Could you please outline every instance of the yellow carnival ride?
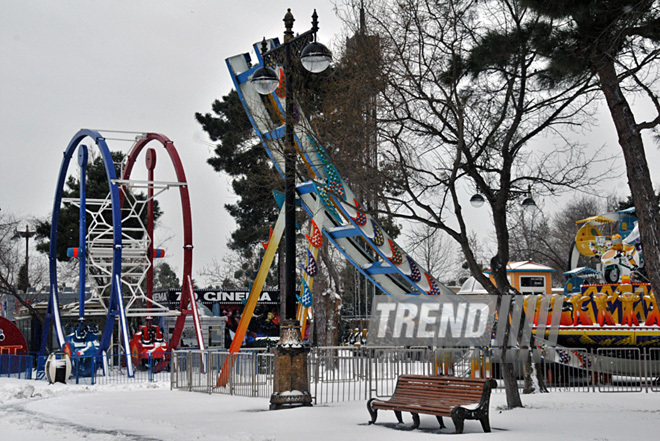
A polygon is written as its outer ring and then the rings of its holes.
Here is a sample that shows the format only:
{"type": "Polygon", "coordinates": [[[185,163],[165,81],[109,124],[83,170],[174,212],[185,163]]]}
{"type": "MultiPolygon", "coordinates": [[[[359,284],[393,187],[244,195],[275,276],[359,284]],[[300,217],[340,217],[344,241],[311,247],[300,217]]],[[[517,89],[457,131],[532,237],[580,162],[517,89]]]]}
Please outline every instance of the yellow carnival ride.
{"type": "MultiPolygon", "coordinates": [[[[644,281],[642,246],[639,242],[639,235],[633,208],[615,213],[590,217],[576,222],[577,230],[575,242],[570,258],[571,270],[563,274],[569,278],[564,286],[564,296],[555,294],[548,304],[547,324],[551,323],[554,314],[561,314],[559,321],[558,344],[567,347],[592,348],[615,347],[660,347],[660,313],[650,284],[644,281]],[[580,255],[596,261],[595,269],[587,266],[577,267],[580,255]]],[[[538,328],[539,312],[534,315],[534,326],[538,328]]],[[[536,301],[541,303],[540,296],[536,301]]]]}

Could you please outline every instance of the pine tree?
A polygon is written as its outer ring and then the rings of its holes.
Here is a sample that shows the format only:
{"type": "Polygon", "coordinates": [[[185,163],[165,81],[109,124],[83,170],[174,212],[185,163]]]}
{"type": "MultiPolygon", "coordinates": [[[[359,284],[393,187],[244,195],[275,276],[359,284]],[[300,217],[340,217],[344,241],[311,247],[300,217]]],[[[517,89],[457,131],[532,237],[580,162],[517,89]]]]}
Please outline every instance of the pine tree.
{"type": "Polygon", "coordinates": [[[178,277],[174,271],[171,267],[167,262],[161,262],[155,265],[154,289],[158,290],[174,288],[179,289],[181,285],[178,277]]]}
{"type": "Polygon", "coordinates": [[[538,51],[546,56],[549,62],[547,80],[549,85],[556,85],[567,79],[583,78],[586,83],[595,76],[606,102],[618,135],[618,140],[624,155],[629,186],[639,222],[641,239],[649,277],[657,299],[660,298],[660,210],[657,204],[645,154],[642,131],[657,128],[660,124],[660,103],[651,77],[660,56],[660,2],[651,0],[606,0],[570,1],[520,0],[521,4],[530,7],[547,18],[538,24],[546,29],[544,37],[530,41],[538,51]],[[638,122],[628,100],[644,93],[655,107],[656,115],[653,120],[638,122]]]}
{"type": "Polygon", "coordinates": [[[217,142],[213,157],[209,158],[207,162],[218,172],[224,172],[233,178],[232,187],[239,200],[233,204],[226,204],[225,208],[237,223],[237,229],[231,233],[230,249],[238,251],[246,257],[251,256],[254,245],[268,238],[269,226],[274,225],[279,211],[273,197],[273,190],[282,190],[283,182],[271,165],[270,160],[262,146],[254,135],[253,129],[236,91],[232,90],[229,94],[214,102],[212,106],[213,114],[209,113],[204,114],[196,113],[195,117],[212,141],[217,142]]]}

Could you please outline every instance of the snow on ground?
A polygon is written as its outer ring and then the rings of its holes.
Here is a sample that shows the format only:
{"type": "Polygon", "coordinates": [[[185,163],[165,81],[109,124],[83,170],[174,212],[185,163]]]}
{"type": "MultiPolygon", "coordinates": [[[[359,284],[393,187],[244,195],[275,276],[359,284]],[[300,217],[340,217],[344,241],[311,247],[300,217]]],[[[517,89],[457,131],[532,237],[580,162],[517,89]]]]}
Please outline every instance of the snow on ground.
{"type": "MultiPolygon", "coordinates": [[[[397,425],[393,413],[380,411],[377,425],[368,425],[369,418],[365,401],[360,401],[269,411],[269,399],[240,397],[169,390],[169,383],[149,383],[94,386],[50,384],[44,381],[22,380],[2,378],[0,382],[0,437],[1,441],[45,439],[52,440],[205,440],[262,441],[288,440],[322,441],[373,440],[384,441],[437,440],[453,431],[452,421],[446,419],[447,429],[440,430],[434,417],[421,415],[421,428],[410,432],[411,417],[404,414],[405,425],[397,425]]],[[[524,409],[504,410],[505,396],[499,392],[492,395],[490,417],[493,433],[484,434],[478,422],[466,421],[464,435],[456,435],[462,440],[514,441],[569,440],[617,441],[655,437],[660,429],[660,393],[590,393],[556,392],[549,394],[523,395],[524,409]]]]}

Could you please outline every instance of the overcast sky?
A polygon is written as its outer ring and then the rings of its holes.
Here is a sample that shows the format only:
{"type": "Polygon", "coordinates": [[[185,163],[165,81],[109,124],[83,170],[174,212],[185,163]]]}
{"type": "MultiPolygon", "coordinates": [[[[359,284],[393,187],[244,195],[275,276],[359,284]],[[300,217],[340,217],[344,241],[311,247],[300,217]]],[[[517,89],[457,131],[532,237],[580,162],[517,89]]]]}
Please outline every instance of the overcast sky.
{"type": "MultiPolygon", "coordinates": [[[[0,0],[0,150],[0,208],[21,218],[50,216],[62,151],[80,128],[162,133],[172,139],[177,147],[187,175],[192,203],[195,278],[214,258],[220,261],[227,251],[226,242],[235,225],[223,205],[233,201],[228,179],[214,172],[206,162],[212,150],[204,133],[194,119],[194,112],[210,112],[212,101],[228,93],[232,87],[225,63],[227,57],[251,51],[252,45],[263,37],[281,37],[285,11],[289,6],[297,19],[293,30],[301,33],[309,28],[313,9],[317,9],[320,22],[319,40],[331,46],[342,29],[330,0],[246,1],[209,0],[205,1],[170,0],[92,1],[0,0]]],[[[165,214],[157,234],[157,245],[165,247],[171,265],[181,270],[181,215],[177,190],[171,190],[160,199],[165,214]]],[[[609,154],[621,154],[609,115],[605,114],[600,124],[576,136],[595,148],[605,145],[609,154]]],[[[657,146],[647,139],[647,152],[654,182],[659,180],[660,155],[657,146]]],[[[159,150],[156,180],[174,180],[173,173],[163,150],[159,150]]],[[[615,191],[624,198],[628,193],[625,176],[603,189],[603,195],[615,191]]],[[[132,143],[109,141],[110,149],[128,151],[132,143]]],[[[146,179],[142,157],[132,176],[136,179],[146,179]]],[[[561,201],[544,200],[545,207],[556,208],[561,201]]],[[[485,221],[484,213],[475,211],[473,217],[485,221]]],[[[548,149],[555,141],[539,139],[548,149]]]]}
{"type": "MultiPolygon", "coordinates": [[[[222,207],[233,200],[228,179],[213,171],[206,162],[212,150],[201,127],[194,119],[194,112],[210,112],[213,100],[229,92],[232,86],[225,62],[226,57],[251,51],[252,45],[263,37],[281,36],[284,29],[282,18],[290,7],[296,19],[294,30],[301,33],[310,28],[314,7],[319,15],[319,40],[329,45],[342,28],[330,1],[289,0],[284,1],[172,0],[144,1],[0,0],[0,150],[0,208],[21,218],[50,216],[63,151],[75,133],[81,128],[163,133],[175,142],[186,172],[192,202],[194,257],[195,274],[225,253],[228,235],[234,228],[234,222],[222,207]]],[[[181,270],[181,214],[177,190],[171,190],[160,200],[166,214],[157,233],[157,243],[171,237],[164,245],[171,265],[181,270]]],[[[174,180],[173,172],[163,149],[158,149],[157,180],[174,180]]],[[[110,148],[127,152],[132,143],[108,141],[110,148]]],[[[135,179],[147,179],[143,165],[132,172],[135,179]]],[[[68,170],[76,171],[75,160],[68,170]]],[[[144,164],[143,154],[138,163],[144,164]]]]}

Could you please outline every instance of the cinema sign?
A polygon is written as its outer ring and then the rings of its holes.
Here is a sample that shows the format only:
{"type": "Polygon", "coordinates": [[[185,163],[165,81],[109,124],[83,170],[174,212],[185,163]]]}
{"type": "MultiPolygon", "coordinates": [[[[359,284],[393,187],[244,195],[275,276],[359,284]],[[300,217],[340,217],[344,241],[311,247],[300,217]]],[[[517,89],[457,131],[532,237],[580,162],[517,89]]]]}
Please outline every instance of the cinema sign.
{"type": "MultiPolygon", "coordinates": [[[[246,302],[249,296],[249,291],[245,290],[226,290],[198,289],[194,291],[197,300],[212,310],[213,304],[240,305],[246,302]]],[[[181,296],[181,291],[176,289],[162,290],[154,291],[153,296],[154,301],[166,305],[171,309],[177,309],[181,296]]],[[[264,290],[261,293],[257,302],[258,305],[279,305],[279,290],[264,290]]]]}

